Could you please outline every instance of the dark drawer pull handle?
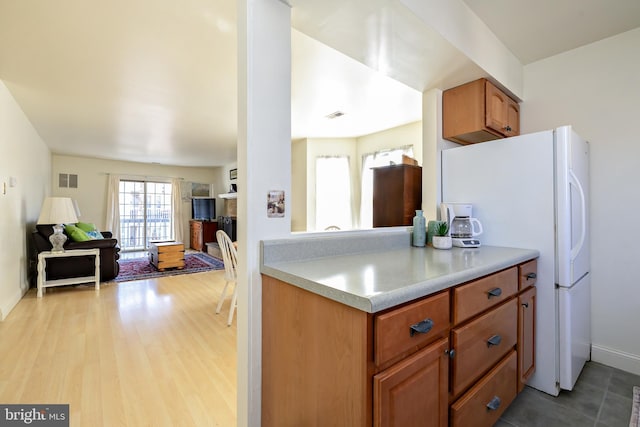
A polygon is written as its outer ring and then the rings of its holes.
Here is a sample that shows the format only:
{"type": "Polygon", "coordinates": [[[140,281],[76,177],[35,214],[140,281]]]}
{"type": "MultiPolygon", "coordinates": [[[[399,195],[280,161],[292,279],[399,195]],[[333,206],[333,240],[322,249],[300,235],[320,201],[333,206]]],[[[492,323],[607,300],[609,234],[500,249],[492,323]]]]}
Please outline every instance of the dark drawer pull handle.
{"type": "Polygon", "coordinates": [[[529,306],[529,304],[527,303],[522,303],[522,305],[524,308],[528,308],[529,306]]]}
{"type": "Polygon", "coordinates": [[[534,279],[538,278],[537,277],[537,274],[534,272],[530,273],[526,275],[527,280],[534,279]]]}
{"type": "Polygon", "coordinates": [[[501,400],[498,396],[494,396],[491,400],[486,406],[488,410],[493,410],[493,411],[497,410],[500,406],[501,404],[501,400]]]}
{"type": "Polygon", "coordinates": [[[496,346],[500,344],[501,342],[501,336],[499,335],[495,335],[491,337],[490,337],[487,342],[487,347],[491,347],[492,345],[496,346]]]}
{"type": "Polygon", "coordinates": [[[410,336],[412,337],[417,333],[424,334],[429,332],[433,327],[434,323],[432,319],[428,318],[426,319],[421,321],[415,324],[410,326],[410,336]]]}
{"type": "Polygon", "coordinates": [[[495,297],[499,297],[502,293],[502,292],[501,288],[495,288],[488,291],[488,298],[489,300],[492,296],[495,297]]]}

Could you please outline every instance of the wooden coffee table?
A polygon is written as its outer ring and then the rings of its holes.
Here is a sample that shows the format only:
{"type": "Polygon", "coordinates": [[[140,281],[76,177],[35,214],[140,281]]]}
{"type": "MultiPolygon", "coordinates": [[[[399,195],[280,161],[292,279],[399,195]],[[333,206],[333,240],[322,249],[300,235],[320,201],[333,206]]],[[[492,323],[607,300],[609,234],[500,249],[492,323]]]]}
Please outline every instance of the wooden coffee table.
{"type": "Polygon", "coordinates": [[[172,241],[152,242],[149,245],[149,262],[160,271],[164,271],[166,269],[171,268],[184,269],[184,245],[182,242],[172,241]]]}

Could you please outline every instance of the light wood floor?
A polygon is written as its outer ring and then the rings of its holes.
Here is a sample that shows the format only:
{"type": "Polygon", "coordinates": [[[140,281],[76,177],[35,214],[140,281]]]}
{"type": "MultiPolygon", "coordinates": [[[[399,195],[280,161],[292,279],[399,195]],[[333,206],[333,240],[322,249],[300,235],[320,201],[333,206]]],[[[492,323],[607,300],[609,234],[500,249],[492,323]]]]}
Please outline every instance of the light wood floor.
{"type": "Polygon", "coordinates": [[[50,288],[41,299],[36,298],[35,290],[31,289],[0,326],[0,403],[70,404],[70,426],[236,426],[236,319],[230,328],[226,326],[230,297],[219,315],[215,315],[215,307],[224,284],[223,270],[117,284],[113,282],[103,283],[99,292],[88,286],[50,288]]]}

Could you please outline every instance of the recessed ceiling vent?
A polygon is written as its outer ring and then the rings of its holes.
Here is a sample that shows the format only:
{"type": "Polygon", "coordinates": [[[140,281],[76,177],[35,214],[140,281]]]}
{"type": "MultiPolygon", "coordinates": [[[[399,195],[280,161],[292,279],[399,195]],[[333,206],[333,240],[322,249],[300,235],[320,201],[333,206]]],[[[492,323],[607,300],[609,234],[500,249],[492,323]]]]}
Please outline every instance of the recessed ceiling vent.
{"type": "Polygon", "coordinates": [[[332,113],[325,116],[326,118],[330,119],[334,119],[342,116],[346,114],[345,113],[341,111],[336,111],[332,113]]]}

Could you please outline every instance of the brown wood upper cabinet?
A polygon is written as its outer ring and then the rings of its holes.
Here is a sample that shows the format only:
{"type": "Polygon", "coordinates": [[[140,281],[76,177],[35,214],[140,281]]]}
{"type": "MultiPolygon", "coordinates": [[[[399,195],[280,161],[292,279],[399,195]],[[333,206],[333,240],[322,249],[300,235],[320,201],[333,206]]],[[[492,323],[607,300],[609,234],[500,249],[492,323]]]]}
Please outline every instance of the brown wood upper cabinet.
{"type": "Polygon", "coordinates": [[[520,131],[519,120],[519,104],[489,81],[483,78],[443,91],[443,138],[463,144],[477,143],[507,137],[519,135],[520,131]]]}

